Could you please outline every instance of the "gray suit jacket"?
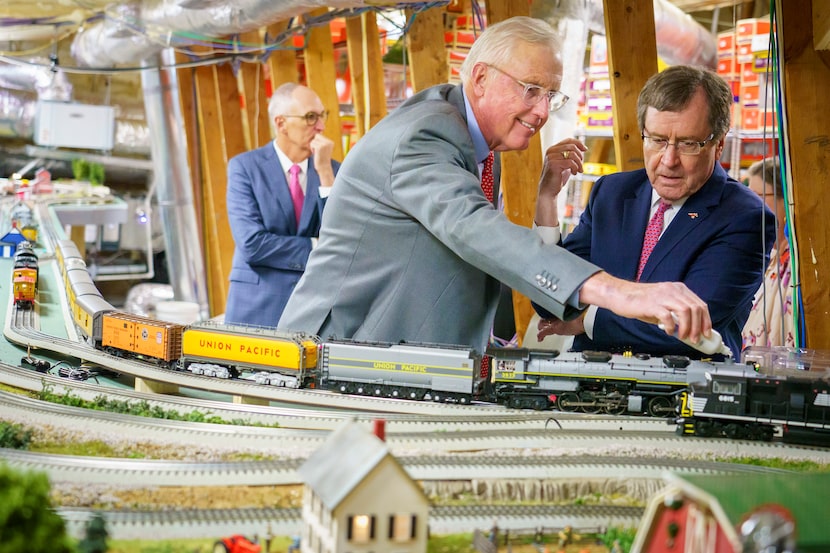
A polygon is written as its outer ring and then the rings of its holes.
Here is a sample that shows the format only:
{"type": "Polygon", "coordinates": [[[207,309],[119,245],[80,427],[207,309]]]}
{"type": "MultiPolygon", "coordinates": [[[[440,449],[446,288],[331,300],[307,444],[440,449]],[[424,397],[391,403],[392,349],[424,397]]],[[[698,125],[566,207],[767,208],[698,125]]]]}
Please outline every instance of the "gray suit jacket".
{"type": "Polygon", "coordinates": [[[460,86],[438,85],[415,95],[376,125],[345,157],[324,212],[318,247],[311,253],[307,269],[289,300],[279,324],[282,329],[307,331],[326,339],[330,337],[397,342],[401,340],[465,345],[483,352],[489,337],[499,293],[499,280],[526,295],[558,316],[569,317],[579,312],[567,302],[585,280],[600,269],[555,245],[544,245],[534,230],[513,224],[487,201],[483,194],[460,86]]]}

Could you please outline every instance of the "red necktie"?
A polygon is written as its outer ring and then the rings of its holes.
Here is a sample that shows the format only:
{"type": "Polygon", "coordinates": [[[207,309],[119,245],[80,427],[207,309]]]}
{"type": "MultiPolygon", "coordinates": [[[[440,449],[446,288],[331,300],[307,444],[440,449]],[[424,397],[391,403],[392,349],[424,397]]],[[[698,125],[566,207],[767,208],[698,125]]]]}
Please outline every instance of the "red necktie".
{"type": "Polygon", "coordinates": [[[667,202],[661,201],[657,210],[650,220],[645,232],[643,241],[643,245],[636,277],[638,282],[648,259],[659,239],[663,229],[665,211],[670,208],[672,204],[667,202]]]}
{"type": "Polygon", "coordinates": [[[299,176],[301,169],[299,165],[293,164],[289,170],[290,177],[289,184],[290,193],[294,207],[295,214],[297,225],[299,225],[304,199],[304,194],[300,185],[299,176]]]}
{"type": "MultiPolygon", "coordinates": [[[[488,201],[492,204],[494,196],[494,176],[493,172],[494,156],[494,152],[490,151],[483,164],[481,183],[482,189],[488,201]]],[[[486,381],[489,377],[490,357],[486,355],[482,355],[481,364],[481,378],[486,381]]]]}
{"type": "Polygon", "coordinates": [[[494,190],[494,176],[493,172],[494,156],[494,152],[490,151],[488,156],[484,161],[481,180],[481,185],[487,199],[491,203],[493,202],[494,190]]]}

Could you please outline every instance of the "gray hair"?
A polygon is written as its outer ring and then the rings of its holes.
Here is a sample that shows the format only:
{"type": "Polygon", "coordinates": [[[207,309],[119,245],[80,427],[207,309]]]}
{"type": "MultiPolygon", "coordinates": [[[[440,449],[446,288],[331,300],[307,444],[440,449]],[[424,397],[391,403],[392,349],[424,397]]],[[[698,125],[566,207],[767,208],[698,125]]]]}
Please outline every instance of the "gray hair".
{"type": "Polygon", "coordinates": [[[716,139],[725,136],[729,129],[733,97],[731,89],[722,77],[706,69],[683,65],[670,67],[650,77],[639,94],[637,111],[639,128],[642,133],[644,128],[647,109],[651,107],[659,111],[679,112],[686,108],[699,89],[704,90],[709,108],[708,121],[711,131],[716,139]]]}
{"type": "Polygon", "coordinates": [[[489,26],[474,42],[460,69],[460,76],[462,84],[467,84],[471,76],[472,69],[476,63],[482,62],[500,67],[508,67],[514,58],[513,52],[518,42],[540,45],[550,48],[552,57],[557,57],[561,49],[560,39],[551,26],[543,20],[522,16],[507,19],[489,26]]]}
{"type": "Polygon", "coordinates": [[[783,185],[781,181],[779,160],[777,156],[770,158],[765,158],[754,163],[747,169],[747,177],[761,177],[765,184],[770,184],[774,186],[775,194],[779,197],[783,197],[783,185]]]}
{"type": "Polygon", "coordinates": [[[293,95],[294,91],[301,85],[293,82],[289,82],[281,85],[273,92],[268,105],[268,115],[272,123],[277,116],[284,115],[288,112],[295,102],[293,95]]]}

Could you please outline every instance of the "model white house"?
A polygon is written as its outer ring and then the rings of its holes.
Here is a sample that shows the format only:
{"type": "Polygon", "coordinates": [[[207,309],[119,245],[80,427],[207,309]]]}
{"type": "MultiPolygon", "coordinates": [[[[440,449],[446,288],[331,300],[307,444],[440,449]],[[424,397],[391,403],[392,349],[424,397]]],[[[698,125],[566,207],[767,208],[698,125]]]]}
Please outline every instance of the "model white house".
{"type": "Polygon", "coordinates": [[[350,422],[332,433],[327,441],[297,470],[305,483],[301,553],[425,553],[427,548],[429,502],[418,483],[413,481],[389,451],[385,442],[359,423],[350,422]]]}

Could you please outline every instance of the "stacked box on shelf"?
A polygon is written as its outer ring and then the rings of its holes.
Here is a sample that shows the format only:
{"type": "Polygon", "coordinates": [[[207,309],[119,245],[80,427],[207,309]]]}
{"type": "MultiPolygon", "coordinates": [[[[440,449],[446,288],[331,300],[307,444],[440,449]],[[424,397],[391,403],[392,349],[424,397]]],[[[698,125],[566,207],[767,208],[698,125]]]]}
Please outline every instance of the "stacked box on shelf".
{"type": "Polygon", "coordinates": [[[460,68],[475,40],[482,30],[479,26],[478,20],[468,15],[455,15],[448,13],[448,25],[445,34],[445,42],[447,53],[447,60],[449,68],[449,82],[456,84],[460,82],[460,68]]]}
{"type": "Polygon", "coordinates": [[[585,84],[585,128],[590,131],[613,131],[612,102],[609,76],[606,38],[601,35],[593,35],[591,41],[590,60],[588,74],[585,84]]]}
{"type": "Polygon", "coordinates": [[[736,66],[740,81],[741,130],[750,133],[754,133],[774,130],[776,126],[776,117],[771,92],[772,87],[768,85],[766,72],[768,61],[768,51],[770,28],[770,20],[754,18],[738,21],[735,33],[736,53],[736,66]]]}

